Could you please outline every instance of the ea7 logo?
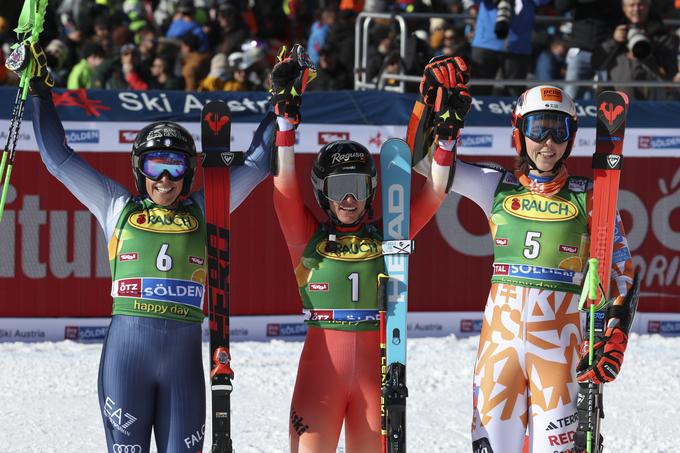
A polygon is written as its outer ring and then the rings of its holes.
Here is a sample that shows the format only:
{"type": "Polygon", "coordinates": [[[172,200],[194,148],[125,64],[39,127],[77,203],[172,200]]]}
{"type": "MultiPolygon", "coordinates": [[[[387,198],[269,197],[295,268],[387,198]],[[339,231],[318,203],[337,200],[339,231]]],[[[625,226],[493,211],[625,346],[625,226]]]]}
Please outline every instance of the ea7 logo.
{"type": "Polygon", "coordinates": [[[397,239],[404,238],[402,230],[402,226],[404,222],[404,205],[405,199],[404,188],[398,184],[391,184],[388,189],[388,213],[395,216],[388,221],[388,231],[389,237],[397,239]]]}
{"type": "Polygon", "coordinates": [[[350,136],[349,132],[331,131],[333,132],[318,132],[318,144],[323,145],[339,140],[349,140],[350,136]]]}

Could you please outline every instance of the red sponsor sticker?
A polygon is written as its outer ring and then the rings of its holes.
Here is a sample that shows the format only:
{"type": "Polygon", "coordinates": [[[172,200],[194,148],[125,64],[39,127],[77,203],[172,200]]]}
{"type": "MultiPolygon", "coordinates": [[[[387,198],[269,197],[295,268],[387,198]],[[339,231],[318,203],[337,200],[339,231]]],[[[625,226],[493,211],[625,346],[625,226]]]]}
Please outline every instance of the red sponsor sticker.
{"type": "Polygon", "coordinates": [[[78,340],[79,336],[80,330],[78,326],[65,326],[65,332],[64,339],[73,340],[78,340]]]}
{"type": "Polygon", "coordinates": [[[660,333],[661,331],[661,322],[658,320],[649,320],[648,323],[648,333],[660,333]]]}
{"type": "Polygon", "coordinates": [[[138,259],[138,253],[136,252],[131,252],[127,253],[123,253],[119,255],[119,261],[123,262],[124,261],[137,261],[138,259]]]}
{"type": "Polygon", "coordinates": [[[509,275],[509,265],[505,264],[493,264],[494,270],[494,275],[509,275]]]}
{"type": "Polygon", "coordinates": [[[192,256],[189,256],[189,262],[190,264],[203,265],[205,261],[204,258],[192,256]]]}
{"type": "Polygon", "coordinates": [[[460,324],[460,328],[461,332],[472,332],[473,330],[474,325],[473,320],[467,319],[461,319],[460,324]]]}
{"type": "Polygon", "coordinates": [[[280,334],[280,324],[269,323],[268,325],[267,323],[267,336],[279,336],[280,334]]]}
{"type": "Polygon", "coordinates": [[[334,315],[333,310],[312,310],[310,316],[310,320],[315,321],[330,321],[334,319],[334,315]]]}
{"type": "Polygon", "coordinates": [[[349,132],[333,131],[327,132],[318,132],[318,144],[323,145],[339,140],[349,140],[350,135],[349,132]]]}
{"type": "Polygon", "coordinates": [[[495,241],[496,245],[499,246],[506,246],[510,243],[509,242],[508,238],[496,238],[495,241]]]}
{"type": "Polygon", "coordinates": [[[119,143],[134,143],[135,140],[139,132],[139,130],[119,130],[119,143]]]}
{"type": "Polygon", "coordinates": [[[118,286],[117,295],[124,297],[141,297],[141,291],[142,287],[141,278],[135,278],[131,279],[122,279],[118,281],[118,286]]]}
{"type": "Polygon", "coordinates": [[[578,247],[574,246],[566,245],[562,244],[559,246],[559,250],[562,252],[568,253],[575,254],[578,252],[578,247]]]}
{"type": "Polygon", "coordinates": [[[310,291],[328,291],[329,287],[329,284],[324,282],[319,282],[321,283],[309,283],[308,287],[310,291]]]}

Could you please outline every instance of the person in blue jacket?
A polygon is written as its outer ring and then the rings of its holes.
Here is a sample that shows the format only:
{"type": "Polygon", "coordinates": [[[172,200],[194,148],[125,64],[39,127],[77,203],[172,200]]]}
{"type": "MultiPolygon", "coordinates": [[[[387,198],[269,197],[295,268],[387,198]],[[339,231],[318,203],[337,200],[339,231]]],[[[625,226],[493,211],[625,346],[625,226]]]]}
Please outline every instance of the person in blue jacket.
{"type": "MultiPolygon", "coordinates": [[[[525,79],[528,71],[532,66],[531,55],[532,51],[531,34],[534,27],[535,12],[537,7],[549,4],[553,0],[475,0],[470,12],[477,14],[471,57],[471,76],[476,79],[494,79],[500,69],[502,79],[525,79]]],[[[472,89],[472,94],[478,96],[492,94],[492,86],[475,85],[472,89]]],[[[522,86],[508,86],[506,95],[519,96],[526,88],[522,86]]]]}

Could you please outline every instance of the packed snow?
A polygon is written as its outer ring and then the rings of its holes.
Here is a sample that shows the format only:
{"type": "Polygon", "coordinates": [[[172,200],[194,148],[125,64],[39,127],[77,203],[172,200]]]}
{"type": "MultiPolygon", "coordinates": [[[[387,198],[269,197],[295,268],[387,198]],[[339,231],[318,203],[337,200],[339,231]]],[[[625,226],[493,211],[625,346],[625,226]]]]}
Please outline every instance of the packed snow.
{"type": "MultiPolygon", "coordinates": [[[[0,343],[0,453],[55,452],[101,453],[106,451],[97,395],[97,375],[101,344],[86,344],[65,341],[53,343],[0,343]]],[[[622,373],[617,381],[605,387],[605,417],[603,425],[607,452],[628,452],[661,453],[680,452],[680,381],[678,370],[680,363],[680,337],[632,334],[622,373]]],[[[409,339],[408,350],[408,451],[417,453],[452,452],[471,452],[470,439],[472,369],[479,336],[459,339],[452,337],[409,339]]],[[[288,413],[298,359],[302,346],[301,342],[272,341],[268,342],[237,342],[232,344],[233,365],[236,375],[232,397],[234,449],[239,453],[268,453],[288,451],[288,413]]],[[[208,366],[208,343],[204,347],[204,366],[208,366]]],[[[206,437],[210,438],[210,421],[208,416],[206,437]]],[[[344,452],[341,440],[338,452],[344,452]]],[[[209,441],[203,451],[209,451],[209,441]]]]}

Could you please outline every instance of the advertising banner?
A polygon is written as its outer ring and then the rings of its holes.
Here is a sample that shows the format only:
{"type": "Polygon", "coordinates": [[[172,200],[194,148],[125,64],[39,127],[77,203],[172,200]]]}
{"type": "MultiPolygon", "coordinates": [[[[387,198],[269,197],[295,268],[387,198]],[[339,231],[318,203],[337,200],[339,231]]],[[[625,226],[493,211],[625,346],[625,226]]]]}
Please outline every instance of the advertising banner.
{"type": "MultiPolygon", "coordinates": [[[[46,169],[39,158],[28,111],[23,125],[0,233],[0,317],[109,317],[111,288],[107,248],[97,221],[46,169]]],[[[640,311],[680,313],[680,133],[671,123],[680,124],[680,110],[676,104],[632,103],[626,136],[619,204],[635,265],[642,281],[640,311]]],[[[492,246],[486,218],[473,202],[451,193],[433,219],[418,235],[410,269],[410,311],[482,311],[490,284],[492,246]]],[[[92,91],[64,91],[54,95],[69,144],[100,172],[133,190],[129,152],[137,131],[150,122],[165,119],[182,122],[199,138],[198,115],[203,104],[218,94],[92,91]]],[[[271,179],[266,179],[232,215],[232,315],[278,315],[299,314],[301,310],[293,269],[273,208],[271,179]]],[[[336,92],[306,97],[302,125],[298,131],[297,170],[306,204],[322,219],[308,179],[314,153],[324,144],[337,139],[352,139],[365,144],[376,154],[383,141],[392,136],[403,137],[414,96],[389,93],[336,92]]],[[[459,158],[470,162],[494,163],[511,169],[515,154],[510,145],[510,123],[511,100],[488,98],[476,101],[459,144],[459,158]]],[[[265,93],[219,94],[230,103],[234,116],[232,149],[246,149],[268,103],[265,93]]],[[[591,175],[590,156],[594,149],[594,105],[581,105],[583,116],[568,169],[571,175],[591,175]]],[[[0,106],[0,140],[5,140],[11,106],[0,106]]],[[[414,175],[413,191],[418,191],[425,179],[414,175]]],[[[662,330],[676,327],[652,321],[652,329],[662,330]]],[[[13,99],[13,89],[2,88],[0,95],[13,99]]],[[[380,199],[373,202],[379,217],[380,199]]],[[[201,187],[200,171],[194,189],[201,187]]]]}

